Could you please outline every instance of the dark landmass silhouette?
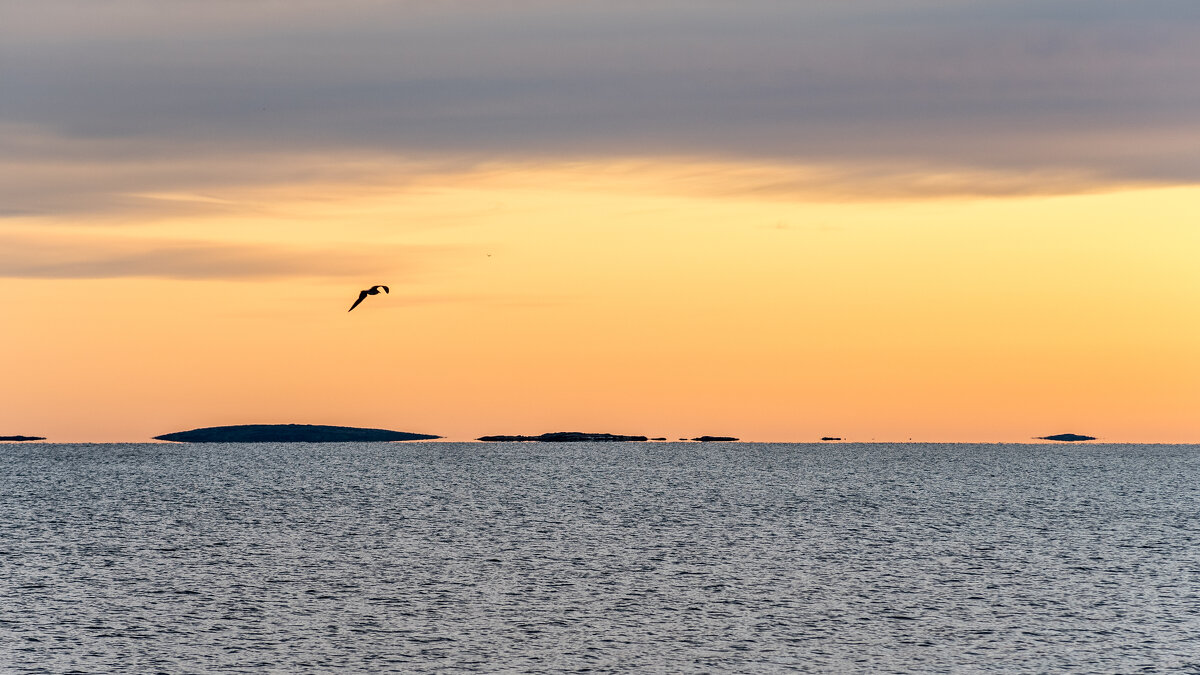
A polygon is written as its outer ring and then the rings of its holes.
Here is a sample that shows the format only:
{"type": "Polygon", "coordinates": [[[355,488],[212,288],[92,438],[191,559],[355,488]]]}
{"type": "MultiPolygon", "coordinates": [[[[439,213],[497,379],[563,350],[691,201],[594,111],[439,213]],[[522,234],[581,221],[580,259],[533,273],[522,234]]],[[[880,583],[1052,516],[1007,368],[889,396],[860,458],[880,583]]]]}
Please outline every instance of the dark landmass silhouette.
{"type": "Polygon", "coordinates": [[[824,441],[839,441],[844,440],[840,437],[831,437],[825,436],[827,437],[823,437],[819,440],[824,441]]]}
{"type": "Polygon", "coordinates": [[[1085,441],[1096,440],[1095,437],[1070,433],[1040,437],[1036,437],[1040,440],[1046,440],[1070,442],[1085,441]]]}
{"type": "Polygon", "coordinates": [[[657,438],[652,438],[649,440],[654,441],[664,441],[668,440],[664,437],[655,437],[657,438]]]}
{"type": "Polygon", "coordinates": [[[0,441],[32,441],[45,440],[45,437],[28,436],[18,435],[13,436],[0,436],[0,441]]]}
{"type": "Polygon", "coordinates": [[[502,435],[484,436],[476,439],[485,442],[637,442],[649,440],[644,436],[631,436],[602,433],[567,432],[552,432],[536,436],[514,435],[502,435]]]}
{"type": "Polygon", "coordinates": [[[690,440],[701,442],[727,442],[738,441],[739,439],[734,437],[718,436],[709,436],[705,436],[697,437],[690,440]]]}
{"type": "Polygon", "coordinates": [[[209,443],[308,442],[312,443],[329,442],[378,442],[424,440],[441,438],[440,436],[378,429],[317,425],[282,424],[278,425],[238,425],[202,428],[156,436],[155,440],[161,440],[194,443],[209,443]]]}

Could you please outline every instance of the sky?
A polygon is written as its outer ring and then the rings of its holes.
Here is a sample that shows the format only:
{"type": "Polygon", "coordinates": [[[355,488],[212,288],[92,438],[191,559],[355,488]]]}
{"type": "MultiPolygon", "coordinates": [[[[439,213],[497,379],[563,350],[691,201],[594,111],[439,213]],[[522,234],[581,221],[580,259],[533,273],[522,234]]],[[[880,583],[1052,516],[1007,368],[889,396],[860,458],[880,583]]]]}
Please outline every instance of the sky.
{"type": "Polygon", "coordinates": [[[1192,0],[750,0],[396,1],[226,0],[0,0],[0,435],[40,435],[55,441],[135,441],[194,427],[250,423],[305,423],[390,428],[466,440],[482,435],[575,430],[681,437],[730,434],[746,440],[1015,441],[1069,431],[1121,442],[1200,442],[1200,47],[1200,5],[1192,0]],[[346,312],[359,290],[375,284],[392,289],[346,312]]]}

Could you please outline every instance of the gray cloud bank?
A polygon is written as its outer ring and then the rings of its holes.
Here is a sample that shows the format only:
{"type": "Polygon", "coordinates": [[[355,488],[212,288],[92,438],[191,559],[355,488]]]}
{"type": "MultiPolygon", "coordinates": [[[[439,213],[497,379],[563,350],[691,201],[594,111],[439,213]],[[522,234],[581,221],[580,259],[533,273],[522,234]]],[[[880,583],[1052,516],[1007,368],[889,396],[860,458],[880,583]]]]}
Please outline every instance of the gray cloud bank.
{"type": "MultiPolygon", "coordinates": [[[[851,167],[858,172],[875,166],[1087,174],[1109,182],[1194,183],[1200,176],[1200,4],[1192,0],[982,0],[978,2],[784,0],[627,2],[620,0],[469,2],[164,2],[160,0],[50,0],[38,3],[4,2],[0,24],[0,139],[6,158],[0,177],[17,176],[22,165],[58,167],[76,162],[147,166],[184,157],[230,163],[245,157],[305,158],[299,173],[361,153],[474,161],[516,161],[665,155],[851,167]]],[[[36,199],[25,197],[34,188],[0,188],[8,212],[51,212],[81,189],[54,167],[36,199]]],[[[282,180],[279,168],[245,167],[239,180],[282,180]]],[[[199,168],[179,176],[177,184],[206,180],[199,168]]],[[[139,190],[134,171],[125,191],[139,190]]]]}

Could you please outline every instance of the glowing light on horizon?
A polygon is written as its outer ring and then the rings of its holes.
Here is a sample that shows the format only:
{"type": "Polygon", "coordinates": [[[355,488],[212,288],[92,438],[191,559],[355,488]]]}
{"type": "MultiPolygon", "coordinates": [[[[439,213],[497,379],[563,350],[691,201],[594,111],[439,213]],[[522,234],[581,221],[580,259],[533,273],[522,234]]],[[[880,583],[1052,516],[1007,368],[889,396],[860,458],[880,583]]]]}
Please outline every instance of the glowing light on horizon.
{"type": "Polygon", "coordinates": [[[464,439],[487,433],[535,433],[569,428],[674,437],[716,433],[756,440],[805,440],[831,434],[859,439],[1014,440],[1073,430],[1113,440],[1196,440],[1195,407],[1200,401],[1200,318],[1192,309],[1200,288],[1193,252],[1200,249],[1200,188],[1167,188],[1059,195],[912,194],[851,200],[843,190],[756,190],[777,167],[647,162],[495,167],[366,186],[353,183],[214,190],[202,199],[212,210],[176,210],[180,199],[162,199],[162,211],[134,210],[122,226],[35,222],[7,228],[11,241],[61,244],[69,254],[123,255],[145,242],[216,245],[212,278],[171,278],[171,269],[102,279],[0,278],[12,321],[6,332],[4,367],[22,391],[0,414],[0,425],[61,440],[140,440],[169,431],[224,423],[297,422],[396,428],[464,439]],[[273,276],[224,278],[215,262],[232,250],[245,266],[275,264],[273,276]],[[391,295],[346,317],[346,292],[389,282],[391,295]],[[70,248],[71,239],[87,234],[86,246],[70,248]],[[375,266],[359,278],[353,265],[375,266]]]}

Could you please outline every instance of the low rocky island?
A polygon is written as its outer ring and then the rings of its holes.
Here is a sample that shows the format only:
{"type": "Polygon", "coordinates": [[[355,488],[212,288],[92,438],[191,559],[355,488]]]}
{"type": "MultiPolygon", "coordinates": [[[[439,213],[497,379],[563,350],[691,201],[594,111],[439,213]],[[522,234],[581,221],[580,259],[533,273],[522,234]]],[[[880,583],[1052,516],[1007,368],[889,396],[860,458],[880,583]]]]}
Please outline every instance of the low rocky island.
{"type": "Polygon", "coordinates": [[[834,437],[826,436],[819,439],[822,441],[842,441],[843,439],[844,438],[838,437],[834,437]]]}
{"type": "Polygon", "coordinates": [[[710,436],[706,435],[704,436],[698,437],[691,439],[692,441],[703,442],[732,442],[740,440],[736,437],[718,436],[710,436]]]}
{"type": "Polygon", "coordinates": [[[239,425],[202,428],[166,434],[154,437],[158,440],[192,443],[248,443],[293,442],[320,443],[335,442],[382,442],[438,439],[441,436],[377,429],[319,425],[279,424],[275,425],[239,425]]]}
{"type": "Polygon", "coordinates": [[[1069,433],[1060,434],[1042,437],[1036,437],[1040,440],[1044,440],[1068,442],[1089,441],[1097,439],[1094,437],[1069,433]]]}
{"type": "Polygon", "coordinates": [[[19,442],[30,441],[36,441],[45,440],[45,437],[15,435],[13,436],[0,436],[0,441],[15,441],[19,442]]]}
{"type": "Polygon", "coordinates": [[[632,436],[603,433],[563,432],[552,432],[536,436],[514,435],[502,435],[484,436],[476,439],[485,442],[639,442],[648,440],[647,436],[632,436]]]}

